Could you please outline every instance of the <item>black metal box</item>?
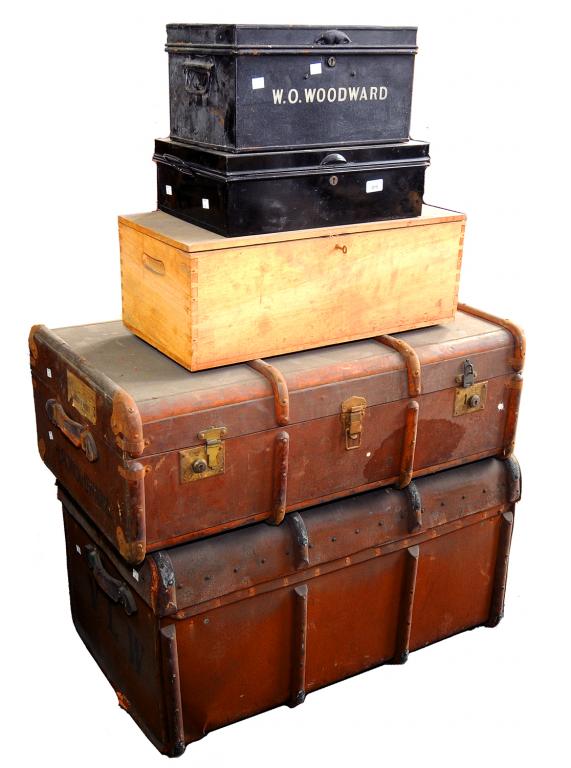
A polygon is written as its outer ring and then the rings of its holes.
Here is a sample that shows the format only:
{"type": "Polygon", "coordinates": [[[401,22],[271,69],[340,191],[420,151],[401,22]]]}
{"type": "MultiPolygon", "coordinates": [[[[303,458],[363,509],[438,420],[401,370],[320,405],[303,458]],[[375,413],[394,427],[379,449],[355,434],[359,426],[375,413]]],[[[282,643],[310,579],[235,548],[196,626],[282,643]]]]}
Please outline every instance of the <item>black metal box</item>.
{"type": "Polygon", "coordinates": [[[401,141],[408,140],[417,31],[414,27],[348,27],[333,29],[310,26],[268,26],[169,24],[167,28],[167,49],[169,61],[171,138],[236,152],[318,146],[332,146],[401,141]]]}
{"type": "Polygon", "coordinates": [[[416,141],[370,146],[300,150],[280,152],[230,153],[193,146],[168,139],[157,139],[154,158],[157,164],[157,200],[159,209],[220,234],[231,236],[257,234],[416,216],[421,212],[425,171],[429,163],[428,144],[416,141]]]}

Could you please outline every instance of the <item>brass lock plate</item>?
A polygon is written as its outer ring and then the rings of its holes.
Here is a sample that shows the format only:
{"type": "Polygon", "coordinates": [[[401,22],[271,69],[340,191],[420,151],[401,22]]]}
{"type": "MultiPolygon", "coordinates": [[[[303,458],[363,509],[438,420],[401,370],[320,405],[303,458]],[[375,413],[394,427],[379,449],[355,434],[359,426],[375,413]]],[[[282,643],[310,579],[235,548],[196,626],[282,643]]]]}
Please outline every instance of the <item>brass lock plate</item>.
{"type": "Polygon", "coordinates": [[[198,433],[198,437],[205,441],[204,445],[197,446],[179,451],[180,483],[187,483],[213,476],[223,474],[225,470],[225,444],[222,439],[227,431],[225,427],[213,428],[198,433]]]}
{"type": "Polygon", "coordinates": [[[343,423],[345,434],[345,444],[346,450],[358,449],[360,447],[363,428],[363,421],[367,404],[365,397],[353,396],[344,401],[341,405],[341,418],[343,423]]]}
{"type": "Polygon", "coordinates": [[[484,409],[486,404],[488,381],[473,384],[467,387],[459,387],[455,389],[454,412],[454,416],[458,416],[479,411],[484,409]]]}

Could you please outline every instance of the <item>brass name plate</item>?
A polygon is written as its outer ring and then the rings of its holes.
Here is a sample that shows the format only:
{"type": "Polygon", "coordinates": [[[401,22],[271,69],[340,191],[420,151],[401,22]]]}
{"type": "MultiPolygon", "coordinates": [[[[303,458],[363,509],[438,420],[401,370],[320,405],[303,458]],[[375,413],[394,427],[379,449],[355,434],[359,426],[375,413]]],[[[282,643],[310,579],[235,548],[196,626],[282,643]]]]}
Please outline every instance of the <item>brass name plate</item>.
{"type": "Polygon", "coordinates": [[[93,424],[96,424],[96,395],[95,391],[77,377],[77,376],[69,370],[67,372],[67,392],[68,400],[75,409],[93,424]]]}

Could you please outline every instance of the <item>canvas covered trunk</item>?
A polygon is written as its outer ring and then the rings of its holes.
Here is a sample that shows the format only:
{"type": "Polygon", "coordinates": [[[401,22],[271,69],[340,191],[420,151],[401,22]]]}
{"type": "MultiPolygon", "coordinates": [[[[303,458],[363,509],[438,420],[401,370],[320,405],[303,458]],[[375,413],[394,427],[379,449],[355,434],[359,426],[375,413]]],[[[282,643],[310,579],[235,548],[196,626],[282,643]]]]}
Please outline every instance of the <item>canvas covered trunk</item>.
{"type": "Polygon", "coordinates": [[[57,478],[66,486],[125,560],[140,563],[147,552],[265,519],[279,524],[287,513],[328,500],[388,484],[407,485],[411,478],[490,456],[509,456],[513,448],[521,388],[524,340],[516,326],[465,307],[452,323],[420,330],[191,374],[114,322],[52,330],[36,325],[29,336],[40,455],[57,478]]]}
{"type": "Polygon", "coordinates": [[[419,479],[404,489],[380,489],[291,514],[281,527],[258,524],[151,554],[140,568],[128,567],[64,490],[59,491],[63,502],[72,615],[79,634],[117,692],[120,704],[129,712],[161,751],[174,756],[211,730],[282,704],[299,705],[311,691],[386,662],[403,663],[412,651],[478,625],[494,626],[502,616],[515,503],[521,494],[518,462],[511,460],[488,459],[419,479]]]}

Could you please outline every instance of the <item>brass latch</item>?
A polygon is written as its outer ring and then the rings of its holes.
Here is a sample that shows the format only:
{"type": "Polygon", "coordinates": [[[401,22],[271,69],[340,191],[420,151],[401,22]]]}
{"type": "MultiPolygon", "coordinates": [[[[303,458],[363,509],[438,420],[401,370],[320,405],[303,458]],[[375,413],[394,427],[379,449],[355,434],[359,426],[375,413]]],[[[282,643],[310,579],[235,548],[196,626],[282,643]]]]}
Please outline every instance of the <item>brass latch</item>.
{"type": "Polygon", "coordinates": [[[186,449],[179,451],[180,463],[180,479],[182,483],[186,483],[224,473],[225,465],[225,445],[222,439],[227,433],[227,427],[212,427],[198,433],[198,438],[204,441],[204,445],[186,449]]]}
{"type": "Polygon", "coordinates": [[[360,447],[363,428],[363,421],[367,404],[365,398],[358,396],[353,396],[344,401],[341,406],[341,416],[345,432],[345,441],[347,450],[355,449],[360,447]]]}
{"type": "Polygon", "coordinates": [[[454,416],[462,415],[484,409],[487,395],[488,381],[475,383],[476,373],[472,362],[467,358],[463,364],[463,372],[456,377],[456,382],[462,385],[456,389],[454,404],[454,416]]]}

